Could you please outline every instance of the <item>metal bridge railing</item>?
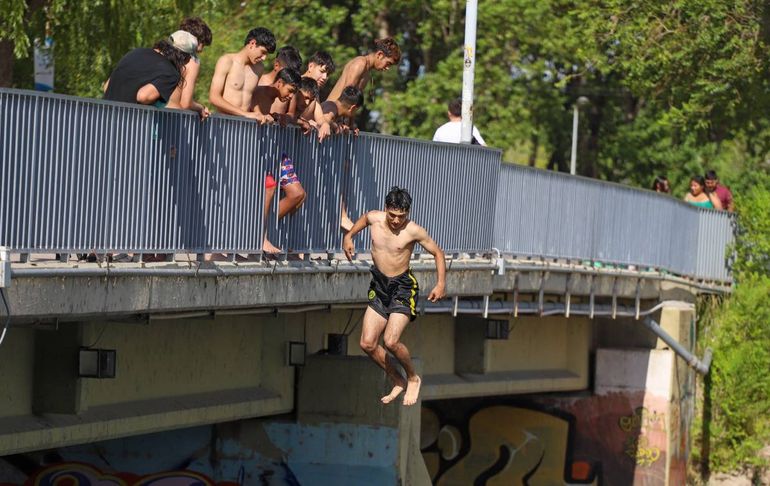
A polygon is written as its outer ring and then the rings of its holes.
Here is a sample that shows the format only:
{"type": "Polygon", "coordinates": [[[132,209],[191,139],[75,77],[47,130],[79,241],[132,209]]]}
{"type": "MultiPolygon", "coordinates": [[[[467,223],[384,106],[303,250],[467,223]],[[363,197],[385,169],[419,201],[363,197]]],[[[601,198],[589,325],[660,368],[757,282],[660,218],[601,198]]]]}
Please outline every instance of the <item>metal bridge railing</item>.
{"type": "MultiPolygon", "coordinates": [[[[22,253],[99,253],[116,252],[260,254],[264,229],[264,175],[270,170],[278,179],[281,154],[290,155],[308,196],[301,210],[279,222],[275,218],[279,200],[276,196],[266,227],[271,241],[288,252],[341,252],[340,210],[345,206],[352,220],[371,209],[379,209],[390,186],[408,187],[414,198],[412,217],[424,226],[447,252],[488,252],[497,247],[503,254],[604,262],[654,268],[701,279],[730,281],[725,255],[732,238],[732,220],[727,213],[699,209],[649,191],[520,166],[500,165],[500,151],[477,147],[438,143],[372,134],[336,136],[321,143],[293,128],[260,125],[248,120],[218,115],[202,123],[191,113],[36,92],[0,89],[0,245],[22,253]]],[[[358,251],[368,250],[367,234],[358,238],[358,251]]]]}
{"type": "MultiPolygon", "coordinates": [[[[22,253],[148,252],[230,253],[251,254],[261,252],[263,235],[264,175],[270,169],[278,180],[281,153],[290,155],[308,196],[300,211],[277,223],[275,216],[280,196],[275,197],[267,231],[273,243],[293,252],[341,252],[340,208],[345,203],[353,220],[367,210],[382,208],[385,195],[392,184],[407,187],[413,195],[413,219],[425,225],[447,251],[489,251],[492,239],[491,217],[500,162],[500,151],[368,134],[334,137],[321,143],[291,127],[264,126],[236,117],[216,116],[202,123],[190,113],[66,96],[2,89],[0,97],[0,245],[22,253]]],[[[367,249],[368,241],[362,236],[357,247],[367,249]]]]}
{"type": "Polygon", "coordinates": [[[697,208],[680,201],[648,191],[555,172],[505,164],[501,168],[494,229],[493,245],[504,254],[534,257],[556,258],[637,266],[641,270],[650,267],[700,279],[730,281],[725,252],[732,239],[732,218],[728,213],[697,208]]]}

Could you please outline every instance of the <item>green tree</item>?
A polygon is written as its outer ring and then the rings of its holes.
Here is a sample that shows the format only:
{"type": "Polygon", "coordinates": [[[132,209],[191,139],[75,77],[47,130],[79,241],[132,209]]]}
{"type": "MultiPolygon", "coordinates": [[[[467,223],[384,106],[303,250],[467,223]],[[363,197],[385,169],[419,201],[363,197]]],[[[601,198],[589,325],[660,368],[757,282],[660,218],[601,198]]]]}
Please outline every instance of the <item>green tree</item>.
{"type": "Polygon", "coordinates": [[[700,436],[701,450],[710,451],[707,457],[700,458],[714,471],[731,471],[752,467],[768,466],[758,454],[759,450],[770,443],[770,321],[770,305],[766,302],[770,291],[770,187],[770,176],[756,171],[751,177],[753,184],[736,197],[738,232],[735,245],[734,291],[724,304],[711,313],[708,326],[705,330],[705,344],[713,347],[714,355],[710,378],[711,384],[705,391],[710,402],[710,419],[699,428],[706,431],[700,436]]]}

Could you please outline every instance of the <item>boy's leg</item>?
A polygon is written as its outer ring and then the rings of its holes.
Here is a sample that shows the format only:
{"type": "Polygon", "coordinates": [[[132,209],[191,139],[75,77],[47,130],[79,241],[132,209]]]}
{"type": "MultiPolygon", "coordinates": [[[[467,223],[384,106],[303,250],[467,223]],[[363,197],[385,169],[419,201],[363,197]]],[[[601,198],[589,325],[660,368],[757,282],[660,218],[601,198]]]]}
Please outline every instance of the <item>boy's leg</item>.
{"type": "Polygon", "coordinates": [[[394,399],[403,391],[407,384],[396,367],[393,359],[378,342],[388,322],[386,318],[377,313],[374,309],[368,307],[364,315],[360,343],[362,350],[385,371],[395,386],[390,393],[382,398],[383,403],[388,403],[394,399]]]}
{"type": "Polygon", "coordinates": [[[343,232],[348,232],[353,227],[354,223],[348,213],[346,198],[345,193],[346,195],[347,186],[350,178],[349,174],[350,168],[350,161],[346,161],[343,168],[343,176],[340,199],[340,227],[343,232]]]}
{"type": "Polygon", "coordinates": [[[280,219],[290,212],[297,210],[304,200],[306,193],[299,180],[294,168],[294,164],[291,158],[287,155],[283,153],[281,161],[281,172],[280,183],[285,195],[281,200],[279,204],[278,218],[280,219]]]}
{"type": "Polygon", "coordinates": [[[306,196],[306,193],[300,182],[293,182],[282,187],[285,195],[280,201],[279,206],[278,218],[281,219],[289,213],[296,211],[304,201],[306,196]]]}
{"type": "Polygon", "coordinates": [[[407,390],[404,399],[404,405],[411,405],[416,403],[421,383],[421,379],[416,373],[408,350],[404,344],[400,342],[401,335],[406,326],[410,321],[410,316],[399,313],[391,313],[385,328],[383,337],[385,346],[397,359],[404,369],[407,374],[407,390]]]}
{"type": "Polygon", "coordinates": [[[268,239],[268,230],[267,225],[269,217],[272,200],[275,194],[277,187],[277,183],[271,174],[268,174],[265,179],[265,200],[263,217],[264,225],[263,252],[268,253],[280,253],[281,250],[273,245],[268,239]]]}

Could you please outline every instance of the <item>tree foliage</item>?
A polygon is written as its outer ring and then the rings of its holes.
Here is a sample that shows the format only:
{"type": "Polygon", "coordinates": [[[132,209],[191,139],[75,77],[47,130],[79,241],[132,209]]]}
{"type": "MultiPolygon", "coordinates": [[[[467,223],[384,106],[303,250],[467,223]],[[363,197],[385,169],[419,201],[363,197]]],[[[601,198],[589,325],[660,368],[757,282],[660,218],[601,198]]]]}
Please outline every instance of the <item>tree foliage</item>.
{"type": "MultiPolygon", "coordinates": [[[[770,75],[766,47],[770,29],[770,8],[755,0],[678,0],[671,2],[640,0],[480,0],[479,5],[474,120],[489,143],[503,149],[506,160],[566,171],[570,154],[572,105],[579,95],[588,97],[591,104],[582,110],[577,164],[581,174],[646,187],[655,173],[667,173],[677,193],[684,193],[690,176],[707,168],[717,168],[723,179],[736,184],[745,168],[767,171],[770,131],[765,115],[770,109],[770,75]]],[[[133,47],[148,46],[174,30],[183,15],[200,14],[214,30],[214,43],[202,56],[202,72],[196,98],[206,102],[208,83],[218,56],[239,49],[246,31],[262,24],[274,30],[280,44],[296,45],[306,57],[317,49],[330,50],[340,67],[353,56],[366,51],[373,39],[390,34],[398,39],[404,54],[400,68],[376,75],[366,94],[366,108],[359,123],[366,129],[426,139],[446,118],[446,103],[461,92],[465,3],[455,0],[418,1],[414,0],[289,0],[282,2],[219,0],[97,0],[88,3],[69,0],[0,0],[4,14],[0,22],[0,39],[11,39],[17,56],[15,86],[31,87],[30,39],[42,36],[47,24],[56,41],[56,91],[86,96],[100,96],[100,87],[122,55],[133,47]]]]}
{"type": "MultiPolygon", "coordinates": [[[[735,292],[708,332],[714,349],[714,466],[722,469],[753,461],[750,456],[768,436],[770,345],[769,274],[770,234],[770,122],[766,114],[770,112],[770,3],[751,0],[479,0],[474,119],[489,144],[503,149],[506,160],[566,171],[570,153],[572,108],[579,95],[588,97],[591,103],[581,111],[577,168],[583,175],[647,187],[655,174],[667,174],[677,196],[684,193],[690,176],[713,167],[735,191],[740,229],[736,245],[735,292]]],[[[377,74],[366,92],[366,107],[358,124],[366,129],[427,139],[446,118],[446,103],[461,93],[465,3],[458,0],[286,0],[280,3],[251,0],[93,0],[0,0],[0,84],[13,67],[13,86],[32,87],[31,40],[50,30],[55,40],[56,90],[62,93],[99,97],[102,84],[121,57],[132,48],[150,45],[172,32],[185,15],[199,15],[211,25],[215,41],[203,54],[196,98],[206,103],[210,78],[219,55],[240,49],[247,30],[265,25],[275,32],[279,45],[295,44],[307,59],[317,48],[331,52],[340,69],[348,59],[367,50],[375,37],[395,36],[403,50],[400,68],[377,74]]]]}
{"type": "Polygon", "coordinates": [[[770,177],[755,174],[748,176],[749,181],[736,198],[738,228],[735,246],[734,278],[736,282],[732,295],[721,305],[706,312],[703,344],[713,348],[714,354],[710,377],[711,385],[705,391],[710,402],[710,419],[695,429],[702,447],[696,453],[708,452],[708,457],[701,457],[701,461],[707,462],[712,471],[733,471],[751,467],[765,467],[769,465],[758,452],[770,443],[770,314],[770,306],[767,301],[770,290],[770,188],[770,177]]]}

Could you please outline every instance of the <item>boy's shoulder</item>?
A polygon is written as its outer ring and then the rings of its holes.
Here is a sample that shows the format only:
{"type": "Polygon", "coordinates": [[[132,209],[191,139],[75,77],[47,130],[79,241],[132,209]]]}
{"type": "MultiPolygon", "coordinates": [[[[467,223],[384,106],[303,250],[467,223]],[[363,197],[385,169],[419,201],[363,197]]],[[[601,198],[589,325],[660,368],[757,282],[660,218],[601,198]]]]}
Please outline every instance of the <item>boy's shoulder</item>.
{"type": "Polygon", "coordinates": [[[377,222],[384,221],[385,217],[385,212],[380,210],[370,210],[367,214],[367,218],[368,218],[370,222],[377,222]]]}
{"type": "Polygon", "coordinates": [[[236,53],[224,53],[218,58],[218,62],[227,61],[232,62],[233,59],[236,53]]]}
{"type": "Polygon", "coordinates": [[[361,68],[366,66],[366,56],[356,56],[345,64],[343,71],[347,70],[348,71],[355,68],[361,68]]]}

